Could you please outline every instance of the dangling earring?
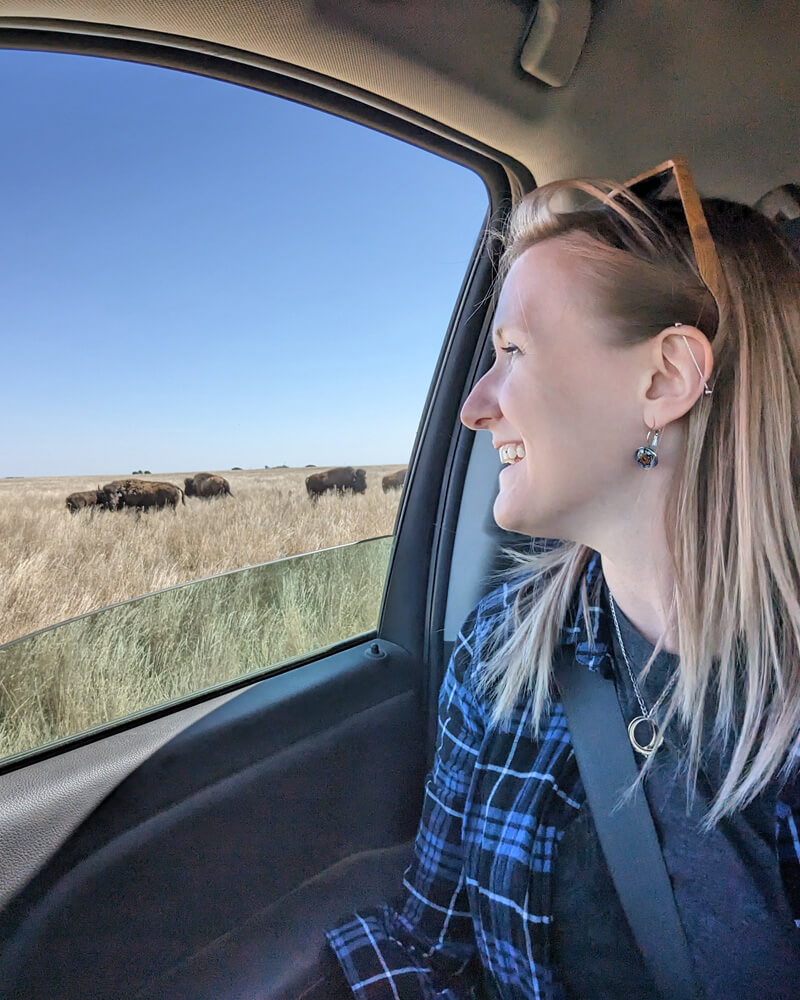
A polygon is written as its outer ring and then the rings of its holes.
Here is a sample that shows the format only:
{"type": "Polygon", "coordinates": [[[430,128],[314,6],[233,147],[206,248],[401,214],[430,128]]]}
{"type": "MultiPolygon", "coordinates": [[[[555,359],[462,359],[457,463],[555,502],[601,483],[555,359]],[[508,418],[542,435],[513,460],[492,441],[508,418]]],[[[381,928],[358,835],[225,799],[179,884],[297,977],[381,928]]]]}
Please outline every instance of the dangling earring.
{"type": "Polygon", "coordinates": [[[642,468],[646,470],[654,468],[658,463],[657,448],[660,434],[662,429],[651,428],[648,432],[645,445],[639,448],[635,453],[635,460],[642,468]]]}

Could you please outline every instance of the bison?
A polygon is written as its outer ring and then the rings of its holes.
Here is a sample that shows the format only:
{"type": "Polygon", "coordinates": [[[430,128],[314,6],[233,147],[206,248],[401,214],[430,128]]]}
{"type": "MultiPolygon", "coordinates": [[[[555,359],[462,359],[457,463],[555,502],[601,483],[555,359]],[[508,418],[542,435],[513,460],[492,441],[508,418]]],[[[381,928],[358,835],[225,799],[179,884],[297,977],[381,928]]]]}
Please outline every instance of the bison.
{"type": "Polygon", "coordinates": [[[131,479],[113,481],[104,485],[98,494],[102,496],[102,502],[108,509],[119,510],[125,507],[135,508],[139,512],[153,508],[159,509],[169,506],[176,510],[179,498],[185,505],[184,491],[172,483],[131,479]]]}
{"type": "Polygon", "coordinates": [[[407,470],[407,466],[391,474],[385,475],[382,479],[382,487],[384,494],[392,490],[399,489],[403,486],[407,470]]]}
{"type": "Polygon", "coordinates": [[[101,492],[97,490],[89,490],[91,491],[76,492],[67,496],[66,501],[66,505],[71,514],[75,514],[79,509],[90,508],[103,504],[103,501],[99,494],[101,492]]]}
{"type": "Polygon", "coordinates": [[[306,488],[310,499],[315,500],[323,493],[330,490],[334,490],[341,495],[346,491],[351,491],[357,493],[364,493],[366,489],[366,474],[364,469],[354,469],[350,467],[338,467],[326,471],[312,474],[306,478],[306,488]]]}
{"type": "Polygon", "coordinates": [[[232,496],[229,483],[224,477],[209,473],[200,473],[192,477],[184,478],[185,495],[190,497],[209,498],[219,496],[232,496]]]}

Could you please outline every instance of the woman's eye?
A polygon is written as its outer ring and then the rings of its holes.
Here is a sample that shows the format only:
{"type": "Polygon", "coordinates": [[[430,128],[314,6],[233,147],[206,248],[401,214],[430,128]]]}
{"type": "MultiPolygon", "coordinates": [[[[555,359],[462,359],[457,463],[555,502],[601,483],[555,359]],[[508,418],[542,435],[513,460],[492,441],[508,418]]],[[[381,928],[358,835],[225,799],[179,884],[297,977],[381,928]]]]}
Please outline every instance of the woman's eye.
{"type": "MultiPolygon", "coordinates": [[[[499,348],[499,351],[509,356],[512,361],[514,357],[522,353],[520,348],[516,345],[510,342],[508,345],[499,348]]],[[[492,366],[496,363],[498,356],[498,350],[492,346],[490,359],[492,366]]]]}

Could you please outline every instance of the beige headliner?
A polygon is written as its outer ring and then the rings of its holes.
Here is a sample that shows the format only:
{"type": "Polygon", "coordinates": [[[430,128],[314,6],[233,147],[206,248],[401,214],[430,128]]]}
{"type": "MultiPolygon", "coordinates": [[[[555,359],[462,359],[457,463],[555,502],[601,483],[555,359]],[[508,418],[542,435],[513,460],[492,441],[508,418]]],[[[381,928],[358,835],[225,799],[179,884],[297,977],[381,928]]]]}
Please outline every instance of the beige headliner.
{"type": "Polygon", "coordinates": [[[623,178],[670,155],[686,155],[704,191],[752,201],[777,184],[800,179],[795,130],[800,108],[800,0],[765,5],[739,0],[595,1],[588,42],[571,83],[556,91],[522,74],[517,62],[530,4],[524,0],[316,0],[34,0],[0,1],[0,25],[29,23],[37,18],[90,22],[170,35],[240,49],[302,67],[391,100],[512,155],[530,168],[539,183],[562,175],[591,174],[623,178]]]}

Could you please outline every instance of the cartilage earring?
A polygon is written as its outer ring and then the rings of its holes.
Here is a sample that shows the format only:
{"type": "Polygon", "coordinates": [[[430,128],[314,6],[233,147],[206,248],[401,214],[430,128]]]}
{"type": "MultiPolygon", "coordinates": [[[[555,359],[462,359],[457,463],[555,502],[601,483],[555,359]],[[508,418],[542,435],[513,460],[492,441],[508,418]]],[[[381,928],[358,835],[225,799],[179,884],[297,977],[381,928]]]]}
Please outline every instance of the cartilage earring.
{"type": "Polygon", "coordinates": [[[647,437],[646,444],[638,449],[635,453],[635,460],[642,468],[646,470],[654,468],[658,463],[657,449],[659,437],[662,429],[649,429],[647,437]]]}
{"type": "MultiPolygon", "coordinates": [[[[691,349],[689,346],[688,341],[685,335],[682,335],[688,351],[704,385],[704,396],[711,396],[714,390],[709,386],[707,381],[703,378],[703,374],[691,349]]],[[[678,328],[682,327],[683,324],[675,321],[674,326],[678,328]]]]}

